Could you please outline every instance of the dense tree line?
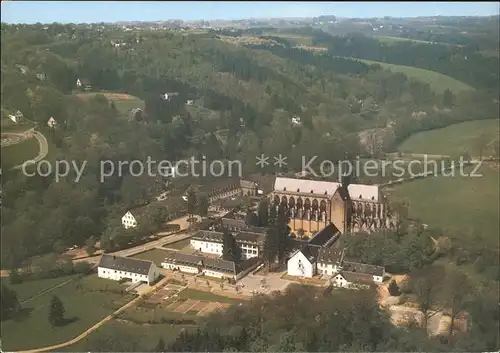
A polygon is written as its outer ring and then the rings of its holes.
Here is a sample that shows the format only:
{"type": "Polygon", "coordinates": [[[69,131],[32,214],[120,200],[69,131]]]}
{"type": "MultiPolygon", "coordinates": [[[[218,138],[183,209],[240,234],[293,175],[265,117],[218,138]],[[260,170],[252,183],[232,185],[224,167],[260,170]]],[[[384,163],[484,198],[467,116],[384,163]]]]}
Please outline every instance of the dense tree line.
{"type": "MultiPolygon", "coordinates": [[[[235,46],[212,37],[150,32],[128,33],[115,29],[104,29],[72,25],[20,26],[2,24],[2,86],[2,111],[20,110],[25,116],[43,126],[51,115],[57,120],[59,128],[47,135],[56,145],[50,151],[53,158],[87,163],[79,183],[72,183],[76,174],[70,173],[65,180],[56,183],[49,177],[24,177],[13,170],[2,173],[3,192],[2,261],[12,267],[33,255],[62,250],[67,246],[82,245],[93,236],[113,248],[135,243],[154,228],[151,222],[136,232],[124,232],[116,221],[129,209],[146,204],[164,189],[164,178],[134,177],[125,165],[102,183],[99,177],[100,163],[139,160],[174,160],[192,155],[207,155],[211,158],[237,159],[243,162],[245,172],[257,171],[255,155],[288,156],[288,170],[301,169],[301,156],[318,156],[317,161],[342,159],[346,150],[354,155],[363,153],[356,133],[363,129],[386,126],[389,121],[396,121],[395,132],[397,143],[414,132],[470,119],[491,118],[498,107],[483,92],[439,95],[432,93],[428,86],[374,66],[325,54],[315,54],[295,49],[277,47],[254,49],[235,46]],[[130,121],[101,95],[85,102],[69,95],[78,77],[90,78],[95,90],[114,90],[131,93],[145,100],[144,121],[130,121]],[[212,120],[187,108],[184,102],[194,100],[217,116],[212,120]],[[124,48],[116,48],[109,42],[118,35],[128,45],[124,48]],[[410,118],[415,111],[426,111],[426,119],[419,120],[410,118]],[[160,97],[166,93],[179,93],[167,101],[160,97]],[[40,82],[35,73],[46,73],[47,79],[40,82]],[[218,131],[227,131],[225,140],[215,135],[218,131]],[[300,119],[300,124],[291,123],[294,117],[300,119]],[[27,67],[25,74],[18,65],[27,67]]],[[[282,171],[271,165],[265,172],[282,171]]],[[[362,47],[365,42],[356,39],[353,43],[362,47]]]]}
{"type": "MultiPolygon", "coordinates": [[[[381,351],[398,352],[427,351],[455,351],[459,352],[494,351],[498,349],[498,304],[491,292],[485,288],[478,291],[473,297],[469,297],[467,307],[470,313],[470,331],[466,333],[456,332],[450,341],[439,337],[429,337],[426,331],[410,321],[405,325],[398,327],[391,324],[388,312],[380,308],[377,299],[377,292],[373,290],[350,291],[342,290],[326,291],[322,288],[292,285],[283,293],[276,292],[268,296],[257,296],[239,306],[233,306],[222,312],[213,313],[201,322],[198,329],[184,329],[175,341],[164,344],[163,339],[139,342],[130,336],[124,342],[118,331],[105,335],[98,331],[87,339],[85,346],[88,351],[160,351],[187,352],[205,351],[224,352],[284,352],[381,351]]],[[[451,298],[443,292],[444,298],[451,298]]]]}
{"type": "Polygon", "coordinates": [[[499,71],[498,58],[484,56],[467,47],[451,47],[443,45],[430,45],[403,41],[387,45],[375,39],[356,34],[339,37],[324,33],[312,39],[315,44],[326,45],[331,53],[335,55],[350,57],[416,67],[439,72],[464,82],[478,89],[482,89],[489,92],[493,97],[497,97],[499,92],[499,83],[500,76],[499,71]]]}

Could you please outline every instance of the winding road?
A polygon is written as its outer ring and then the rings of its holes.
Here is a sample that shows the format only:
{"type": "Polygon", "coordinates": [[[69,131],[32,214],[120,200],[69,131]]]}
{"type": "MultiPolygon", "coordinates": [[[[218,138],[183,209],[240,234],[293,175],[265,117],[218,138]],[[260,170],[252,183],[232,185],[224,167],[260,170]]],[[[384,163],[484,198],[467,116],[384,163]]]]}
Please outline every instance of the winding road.
{"type": "MultiPolygon", "coordinates": [[[[38,142],[39,146],[39,151],[37,156],[32,159],[35,164],[42,160],[47,156],[48,152],[48,144],[47,140],[43,134],[35,130],[35,128],[32,128],[21,133],[1,133],[1,148],[17,144],[31,138],[36,138],[38,142]]],[[[25,161],[22,163],[13,167],[12,169],[21,169],[25,161]]]]}

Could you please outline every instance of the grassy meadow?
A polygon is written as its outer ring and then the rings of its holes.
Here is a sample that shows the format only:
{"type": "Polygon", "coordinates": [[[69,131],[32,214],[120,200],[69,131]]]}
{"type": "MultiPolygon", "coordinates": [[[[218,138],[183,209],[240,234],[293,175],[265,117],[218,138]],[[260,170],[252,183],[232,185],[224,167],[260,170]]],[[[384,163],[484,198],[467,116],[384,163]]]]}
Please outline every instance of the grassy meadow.
{"type": "Polygon", "coordinates": [[[38,348],[64,342],[74,338],[129,301],[134,297],[130,294],[124,294],[120,292],[126,288],[117,282],[99,278],[95,274],[68,283],[29,301],[22,305],[22,310],[15,318],[4,321],[1,324],[3,350],[12,351],[38,348]],[[66,323],[62,326],[53,328],[48,322],[48,312],[53,295],[57,295],[61,300],[64,306],[66,323]]]}
{"type": "Polygon", "coordinates": [[[128,113],[131,109],[138,108],[145,109],[145,102],[141,99],[137,97],[124,93],[100,92],[88,92],[86,93],[77,93],[76,95],[81,98],[85,100],[100,94],[106,97],[109,101],[113,101],[116,107],[119,112],[124,114],[128,113]]]}
{"type": "Polygon", "coordinates": [[[355,58],[351,58],[369,64],[378,64],[387,69],[393,72],[405,74],[408,78],[420,81],[428,84],[435,93],[443,93],[446,89],[450,89],[455,94],[468,90],[473,90],[474,88],[460,81],[437,72],[423,69],[409,66],[390,64],[382,62],[366,60],[355,58]]]}
{"type": "Polygon", "coordinates": [[[119,334],[121,337],[130,338],[132,342],[136,342],[137,346],[135,351],[153,351],[160,338],[167,344],[176,339],[181,330],[186,329],[192,329],[194,326],[188,326],[165,324],[156,324],[152,325],[148,324],[142,325],[133,324],[122,320],[115,319],[108,322],[84,339],[74,344],[58,350],[62,352],[81,352],[88,351],[87,348],[88,341],[97,340],[101,337],[115,337],[119,334]]]}
{"type": "Polygon", "coordinates": [[[67,276],[64,276],[53,278],[40,279],[23,281],[23,282],[16,284],[10,284],[8,277],[4,277],[1,279],[1,283],[4,283],[9,287],[16,291],[19,301],[22,302],[52,288],[65,282],[72,279],[76,279],[77,275],[71,275],[67,276]]]}
{"type": "Polygon", "coordinates": [[[39,149],[39,144],[37,138],[31,138],[15,144],[1,148],[1,162],[2,168],[11,168],[22,163],[27,160],[32,159],[38,155],[39,149]]]}
{"type": "MultiPolygon", "coordinates": [[[[489,120],[477,120],[454,124],[444,128],[421,132],[413,135],[404,141],[398,147],[398,151],[404,152],[437,154],[450,155],[459,155],[466,151],[471,155],[477,155],[477,150],[474,139],[482,134],[488,143],[498,138],[500,131],[500,122],[496,119],[489,120]]],[[[483,155],[495,155],[491,147],[483,151],[483,155]]]]}
{"type": "MultiPolygon", "coordinates": [[[[493,246],[498,247],[499,224],[498,217],[500,210],[498,196],[500,192],[499,188],[499,172],[487,165],[483,165],[477,173],[482,173],[482,177],[476,178],[459,175],[458,170],[455,176],[441,176],[415,180],[394,186],[386,191],[390,198],[409,201],[409,216],[420,220],[431,227],[439,227],[447,230],[450,235],[466,232],[477,232],[482,233],[484,238],[493,246]]],[[[465,168],[465,173],[471,174],[473,167],[465,168]]]]}
{"type": "MultiPolygon", "coordinates": [[[[166,250],[158,249],[152,249],[132,256],[130,257],[144,260],[148,260],[153,262],[158,266],[162,265],[161,264],[165,259],[167,251],[166,250]]],[[[175,244],[170,244],[172,245],[176,244],[174,243],[175,244]]]]}

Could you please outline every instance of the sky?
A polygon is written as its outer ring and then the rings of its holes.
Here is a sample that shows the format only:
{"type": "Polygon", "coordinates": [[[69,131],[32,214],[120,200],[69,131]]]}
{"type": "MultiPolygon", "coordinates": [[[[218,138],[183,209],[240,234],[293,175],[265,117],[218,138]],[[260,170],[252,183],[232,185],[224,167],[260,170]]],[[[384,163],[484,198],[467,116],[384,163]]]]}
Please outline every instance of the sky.
{"type": "Polygon", "coordinates": [[[437,15],[456,16],[478,15],[483,16],[499,14],[499,2],[493,2],[214,2],[208,1],[160,2],[138,1],[134,2],[102,1],[1,1],[1,21],[9,23],[51,23],[55,22],[68,23],[85,23],[131,21],[159,21],[171,19],[191,20],[238,19],[248,18],[289,17],[313,17],[321,15],[334,15],[338,17],[355,17],[360,18],[389,16],[398,17],[437,16],[437,15]]]}

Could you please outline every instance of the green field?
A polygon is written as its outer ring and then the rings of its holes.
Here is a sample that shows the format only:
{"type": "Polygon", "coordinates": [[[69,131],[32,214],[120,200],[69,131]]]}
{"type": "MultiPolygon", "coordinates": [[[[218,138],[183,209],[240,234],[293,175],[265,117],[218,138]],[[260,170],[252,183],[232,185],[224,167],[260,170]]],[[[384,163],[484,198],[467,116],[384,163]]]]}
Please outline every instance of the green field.
{"type": "Polygon", "coordinates": [[[413,39],[407,38],[390,36],[378,35],[374,35],[373,37],[382,43],[391,44],[403,41],[430,44],[435,44],[435,43],[427,41],[413,39]]]}
{"type": "Polygon", "coordinates": [[[22,302],[38,294],[62,283],[69,280],[77,277],[77,275],[71,275],[69,276],[32,280],[25,281],[21,283],[11,285],[8,278],[2,278],[1,282],[6,284],[9,287],[15,290],[18,296],[19,301],[22,302]]]}
{"type": "MultiPolygon", "coordinates": [[[[398,147],[398,151],[405,152],[453,155],[459,155],[466,151],[471,155],[477,155],[474,138],[483,134],[487,143],[498,138],[500,130],[500,122],[496,119],[489,120],[478,120],[454,124],[444,128],[421,132],[411,136],[407,139],[398,147]]],[[[490,147],[483,151],[484,156],[495,155],[495,151],[490,147]]]]}
{"type": "Polygon", "coordinates": [[[34,124],[30,121],[26,120],[22,123],[14,124],[11,120],[7,119],[3,119],[1,123],[1,132],[5,133],[6,132],[23,132],[28,130],[34,127],[34,124]]]}
{"type": "Polygon", "coordinates": [[[311,46],[313,45],[312,38],[311,36],[307,36],[291,33],[286,33],[274,32],[270,31],[272,32],[264,32],[263,36],[271,36],[280,37],[290,41],[291,42],[296,44],[297,45],[311,46]]]}
{"type": "Polygon", "coordinates": [[[128,113],[131,109],[138,108],[145,109],[145,102],[139,98],[125,93],[101,92],[88,92],[86,93],[77,93],[77,96],[85,100],[100,94],[106,97],[109,101],[113,101],[118,111],[124,114],[128,113]]]}
{"type": "Polygon", "coordinates": [[[174,249],[181,250],[190,245],[190,239],[186,239],[174,243],[168,244],[163,247],[168,248],[174,249]]]}
{"type": "Polygon", "coordinates": [[[39,151],[39,144],[37,138],[30,138],[16,144],[4,147],[1,148],[1,162],[2,168],[11,168],[37,156],[39,151]]]}
{"type": "Polygon", "coordinates": [[[242,302],[242,300],[223,296],[217,295],[213,293],[187,288],[179,293],[179,298],[184,298],[196,300],[211,301],[224,303],[237,304],[242,302]]]}
{"type": "Polygon", "coordinates": [[[185,326],[165,324],[143,325],[138,325],[116,320],[112,320],[104,325],[96,331],[92,333],[86,338],[73,345],[61,349],[58,351],[71,352],[84,352],[88,351],[88,344],[100,340],[101,337],[120,337],[125,338],[122,347],[131,349],[131,347],[127,347],[129,341],[137,345],[134,351],[153,351],[161,336],[165,343],[168,344],[176,338],[182,329],[192,329],[194,326],[185,326]]]}
{"type": "Polygon", "coordinates": [[[406,41],[409,42],[413,42],[423,44],[434,44],[449,45],[451,44],[443,43],[433,42],[415,39],[399,37],[392,36],[376,35],[375,34],[374,38],[383,43],[390,44],[395,44],[398,42],[406,41]]]}
{"type": "Polygon", "coordinates": [[[165,259],[166,254],[167,252],[166,250],[158,249],[152,249],[132,256],[130,257],[134,258],[153,261],[157,266],[160,266],[161,264],[165,259]]]}
{"type": "MultiPolygon", "coordinates": [[[[392,199],[403,199],[409,201],[409,216],[420,220],[431,227],[439,227],[449,231],[450,236],[456,235],[462,232],[476,231],[483,234],[483,238],[489,242],[491,246],[498,247],[498,240],[499,228],[498,217],[500,210],[498,196],[500,192],[499,187],[499,172],[485,165],[478,171],[484,175],[480,178],[476,178],[459,176],[458,171],[454,177],[431,177],[408,182],[395,186],[393,190],[386,191],[392,199]]],[[[471,173],[471,168],[466,168],[465,173],[471,173]]]]}
{"type": "Polygon", "coordinates": [[[473,89],[472,87],[451,77],[432,71],[414,67],[408,66],[390,64],[376,61],[365,60],[356,58],[350,58],[369,64],[378,64],[387,69],[393,72],[405,74],[408,78],[420,81],[429,84],[432,90],[437,93],[442,93],[447,89],[449,89],[456,94],[460,92],[473,89]]]}
{"type": "Polygon", "coordinates": [[[1,323],[3,349],[8,351],[37,348],[67,341],[77,336],[133,298],[131,294],[122,294],[120,291],[126,288],[115,281],[98,278],[96,274],[77,281],[73,281],[39,297],[33,299],[23,305],[23,310],[16,318],[5,321],[1,323]],[[48,321],[48,310],[53,295],[57,295],[61,300],[65,308],[65,317],[69,322],[65,325],[60,327],[52,328],[48,321]]]}
{"type": "Polygon", "coordinates": [[[139,305],[132,307],[121,313],[117,319],[110,321],[81,341],[62,350],[63,351],[88,351],[90,341],[95,341],[105,337],[123,337],[138,345],[135,351],[152,351],[161,336],[166,344],[174,340],[182,329],[190,330],[196,327],[194,324],[173,324],[159,323],[162,319],[175,320],[189,320],[195,322],[200,319],[196,311],[189,312],[185,314],[171,311],[165,307],[176,300],[189,299],[195,300],[216,301],[222,303],[238,304],[242,302],[241,300],[220,296],[209,292],[205,292],[191,289],[185,289],[179,293],[179,297],[166,300],[161,304],[153,309],[149,307],[139,305]]]}

